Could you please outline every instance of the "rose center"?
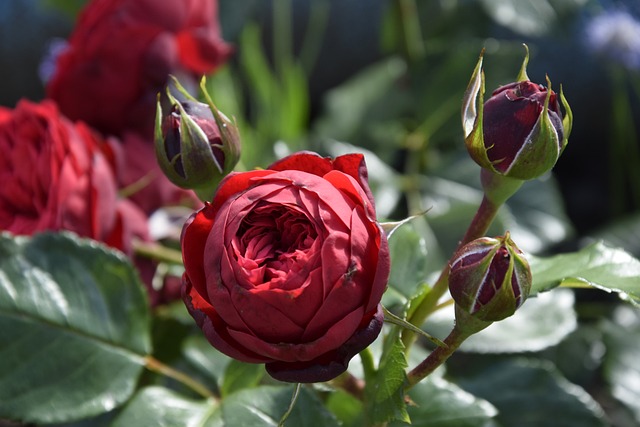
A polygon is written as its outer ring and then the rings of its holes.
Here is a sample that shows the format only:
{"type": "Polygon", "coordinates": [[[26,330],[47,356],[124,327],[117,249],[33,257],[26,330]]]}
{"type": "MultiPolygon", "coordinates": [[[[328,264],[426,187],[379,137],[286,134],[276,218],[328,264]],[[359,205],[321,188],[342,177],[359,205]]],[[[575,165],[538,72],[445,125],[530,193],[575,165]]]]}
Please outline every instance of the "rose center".
{"type": "Polygon", "coordinates": [[[258,285],[266,282],[283,281],[290,271],[298,271],[303,268],[309,258],[309,251],[317,236],[317,231],[309,218],[293,206],[264,204],[256,207],[244,218],[238,230],[234,244],[239,262],[245,267],[254,285],[258,285]]]}

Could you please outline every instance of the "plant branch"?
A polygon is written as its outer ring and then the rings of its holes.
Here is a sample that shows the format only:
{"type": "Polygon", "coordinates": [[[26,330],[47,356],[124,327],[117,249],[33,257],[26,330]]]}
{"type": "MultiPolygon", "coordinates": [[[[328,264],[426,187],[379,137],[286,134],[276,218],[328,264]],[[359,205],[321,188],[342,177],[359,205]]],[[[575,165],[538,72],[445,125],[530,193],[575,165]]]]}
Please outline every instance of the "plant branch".
{"type": "Polygon", "coordinates": [[[156,243],[143,242],[143,241],[137,239],[133,241],[133,249],[136,254],[146,258],[152,259],[157,261],[164,262],[171,264],[182,265],[183,263],[181,252],[156,243]]]}
{"type": "MultiPolygon", "coordinates": [[[[428,316],[435,311],[438,306],[439,299],[445,294],[448,289],[448,283],[451,259],[446,264],[437,280],[431,290],[420,304],[407,319],[411,323],[418,327],[422,325],[428,316]]],[[[463,238],[459,243],[454,253],[465,244],[477,238],[484,236],[495,217],[501,205],[492,202],[486,197],[484,197],[463,238]]],[[[403,343],[408,351],[415,339],[415,334],[408,330],[404,330],[402,336],[403,343]]]]}
{"type": "Polygon", "coordinates": [[[164,375],[177,381],[191,389],[203,397],[216,400],[220,398],[202,384],[182,372],[178,371],[154,358],[153,356],[145,356],[145,367],[151,371],[164,375]]]}

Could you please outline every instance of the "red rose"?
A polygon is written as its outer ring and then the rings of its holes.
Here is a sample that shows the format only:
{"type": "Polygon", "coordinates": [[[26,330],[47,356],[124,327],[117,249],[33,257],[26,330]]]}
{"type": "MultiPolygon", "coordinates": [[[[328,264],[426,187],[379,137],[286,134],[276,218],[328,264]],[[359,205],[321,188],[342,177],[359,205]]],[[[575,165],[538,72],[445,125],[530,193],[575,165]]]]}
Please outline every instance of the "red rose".
{"type": "Polygon", "coordinates": [[[196,77],[211,72],[229,56],[230,49],[221,38],[217,14],[217,2],[213,0],[95,0],[90,2],[81,14],[68,46],[57,58],[55,71],[47,86],[47,95],[56,101],[64,114],[74,120],[82,120],[104,133],[120,134],[127,129],[141,131],[146,135],[152,136],[155,111],[156,96],[164,87],[169,74],[196,77]]]}
{"type": "Polygon", "coordinates": [[[214,347],[231,357],[245,362],[264,363],[269,374],[278,380],[294,382],[316,382],[330,380],[346,370],[349,360],[375,340],[382,327],[383,317],[380,301],[388,279],[390,264],[387,240],[375,218],[374,202],[368,186],[366,166],[362,155],[350,154],[331,160],[312,153],[298,153],[275,163],[265,170],[229,174],[222,182],[212,202],[193,215],[184,227],[181,242],[185,267],[183,296],[188,309],[214,347]]]}
{"type": "Polygon", "coordinates": [[[94,132],[83,123],[73,123],[60,114],[55,104],[47,99],[39,104],[23,100],[19,102],[15,110],[0,108],[0,170],[0,229],[21,235],[28,235],[45,230],[70,230],[80,235],[104,242],[126,252],[130,252],[131,236],[147,238],[146,216],[132,204],[117,198],[117,189],[111,167],[99,148],[100,141],[94,132]]]}

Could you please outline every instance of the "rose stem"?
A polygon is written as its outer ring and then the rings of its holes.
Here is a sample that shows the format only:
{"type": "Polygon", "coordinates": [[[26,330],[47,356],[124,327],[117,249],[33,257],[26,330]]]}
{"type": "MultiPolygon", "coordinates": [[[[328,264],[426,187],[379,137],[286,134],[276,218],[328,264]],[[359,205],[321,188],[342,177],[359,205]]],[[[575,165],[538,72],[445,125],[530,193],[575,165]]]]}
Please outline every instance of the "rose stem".
{"type": "Polygon", "coordinates": [[[456,322],[453,329],[444,341],[446,347],[439,346],[430,353],[428,357],[419,364],[407,374],[407,383],[405,390],[409,389],[433,372],[448,359],[467,338],[491,325],[492,322],[480,320],[467,313],[456,305],[456,322]]]}
{"type": "Polygon", "coordinates": [[[154,358],[153,356],[147,356],[144,358],[145,362],[145,367],[151,371],[164,375],[177,381],[188,387],[197,393],[206,398],[217,400],[220,398],[199,382],[185,374],[176,370],[154,358]]]}
{"type": "Polygon", "coordinates": [[[405,391],[411,388],[416,384],[430,374],[450,357],[453,353],[469,335],[463,334],[461,332],[458,328],[454,327],[450,334],[445,338],[444,343],[448,346],[444,347],[438,346],[429,354],[430,355],[407,374],[407,384],[405,387],[405,391]]]}
{"type": "Polygon", "coordinates": [[[150,243],[135,239],[132,244],[135,254],[154,260],[171,264],[182,265],[183,261],[181,252],[161,245],[156,243],[150,243]]]}
{"type": "MultiPolygon", "coordinates": [[[[454,254],[460,247],[469,242],[485,235],[500,208],[508,198],[520,188],[522,181],[515,180],[492,174],[483,169],[481,173],[485,194],[463,238],[458,244],[454,254]]],[[[413,313],[407,320],[418,327],[422,325],[426,319],[435,309],[440,298],[444,295],[448,288],[449,266],[453,259],[450,259],[445,265],[433,287],[413,313]]],[[[415,334],[405,328],[402,337],[407,353],[414,341],[415,334]]]]}

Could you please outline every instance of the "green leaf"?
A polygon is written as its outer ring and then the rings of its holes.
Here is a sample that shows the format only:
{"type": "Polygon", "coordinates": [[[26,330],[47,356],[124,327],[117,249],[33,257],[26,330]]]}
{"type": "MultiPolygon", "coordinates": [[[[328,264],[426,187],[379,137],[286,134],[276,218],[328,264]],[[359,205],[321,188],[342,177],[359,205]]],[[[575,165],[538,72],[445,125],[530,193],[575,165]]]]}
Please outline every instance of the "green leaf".
{"type": "MultiPolygon", "coordinates": [[[[277,426],[282,416],[286,411],[290,403],[293,390],[293,386],[261,386],[255,388],[245,389],[231,395],[222,401],[221,409],[224,426],[277,426]]],[[[296,404],[286,422],[285,426],[296,427],[335,427],[339,425],[335,418],[322,404],[318,397],[303,386],[296,404]]]]}
{"type": "MultiPolygon", "coordinates": [[[[510,353],[530,351],[539,351],[557,344],[575,329],[577,325],[577,318],[574,309],[574,297],[572,292],[568,290],[557,290],[547,294],[542,294],[535,298],[530,298],[518,309],[514,315],[499,322],[495,322],[483,330],[467,339],[460,347],[460,351],[484,353],[510,353]]],[[[445,336],[452,327],[454,315],[452,307],[437,312],[430,318],[427,324],[427,331],[437,336],[445,336]]]]}
{"type": "Polygon", "coordinates": [[[425,240],[417,231],[413,224],[409,223],[404,225],[396,230],[389,242],[389,247],[391,259],[391,271],[389,279],[389,286],[391,286],[408,298],[415,294],[419,285],[425,281],[427,276],[426,265],[428,255],[425,240]]]}
{"type": "Polygon", "coordinates": [[[233,359],[227,366],[224,374],[222,387],[221,390],[222,396],[224,397],[236,391],[243,389],[257,386],[265,373],[264,365],[260,364],[253,364],[241,362],[233,359]]]}
{"type": "Polygon", "coordinates": [[[228,365],[231,363],[232,359],[220,352],[211,345],[201,333],[190,337],[186,340],[183,346],[183,352],[187,361],[207,378],[217,385],[218,390],[222,389],[224,375],[228,365]]]}
{"type": "Polygon", "coordinates": [[[365,416],[372,425],[393,420],[400,420],[406,422],[410,422],[404,398],[404,387],[406,383],[406,375],[405,370],[408,366],[404,352],[404,347],[397,331],[393,329],[385,339],[384,350],[380,361],[379,368],[376,372],[374,378],[368,378],[365,390],[366,400],[365,416]]]}
{"type": "Polygon", "coordinates": [[[611,391],[614,397],[624,404],[633,412],[636,422],[640,423],[640,366],[637,361],[640,354],[640,312],[627,306],[618,307],[614,315],[616,323],[609,321],[603,323],[604,341],[607,347],[604,362],[604,374],[611,387],[611,391]]]}
{"type": "MultiPolygon", "coordinates": [[[[496,427],[499,425],[493,420],[497,413],[496,408],[488,402],[470,394],[454,384],[434,375],[417,384],[408,394],[415,404],[408,407],[408,412],[412,421],[411,426],[418,427],[496,427]]],[[[399,422],[390,423],[390,427],[405,425],[399,422]]]]}
{"type": "Polygon", "coordinates": [[[363,425],[363,418],[364,410],[362,401],[340,389],[336,389],[327,396],[326,405],[329,410],[337,417],[343,427],[359,427],[363,425]]]}
{"type": "Polygon", "coordinates": [[[563,254],[545,258],[530,256],[529,260],[533,277],[532,294],[545,291],[559,285],[582,287],[589,286],[610,292],[619,292],[636,304],[640,303],[640,261],[635,258],[622,249],[609,247],[602,242],[597,242],[575,253],[563,254]]]}
{"type": "Polygon", "coordinates": [[[70,234],[41,234],[32,238],[13,238],[4,232],[0,237],[0,364],[0,417],[31,422],[48,423],[72,421],[106,412],[126,401],[133,392],[144,364],[144,357],[150,353],[150,323],[147,297],[134,269],[122,253],[110,250],[94,241],[78,238],[70,234]]]}
{"type": "Polygon", "coordinates": [[[565,379],[550,362],[520,359],[499,362],[487,368],[482,369],[480,373],[470,378],[459,378],[458,385],[476,396],[486,399],[499,410],[496,420],[502,426],[535,427],[551,425],[569,427],[601,427],[606,425],[604,413],[602,409],[585,390],[565,379]]]}
{"type": "Polygon", "coordinates": [[[154,386],[141,389],[109,426],[114,427],[146,427],[169,426],[202,427],[224,427],[218,404],[212,400],[198,401],[187,399],[168,389],[154,386]]]}

